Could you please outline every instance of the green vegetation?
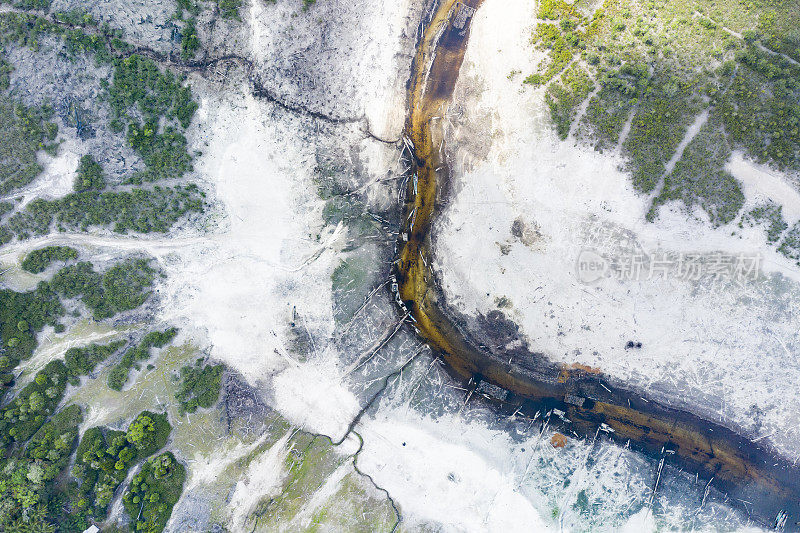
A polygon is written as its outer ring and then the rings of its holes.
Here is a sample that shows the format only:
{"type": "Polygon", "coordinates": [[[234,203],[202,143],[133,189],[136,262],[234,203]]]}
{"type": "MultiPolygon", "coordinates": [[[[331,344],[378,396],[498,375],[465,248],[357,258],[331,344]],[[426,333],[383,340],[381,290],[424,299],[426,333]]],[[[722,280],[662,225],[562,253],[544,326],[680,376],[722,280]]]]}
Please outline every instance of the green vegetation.
{"type": "Polygon", "coordinates": [[[716,104],[727,132],[733,144],[744,149],[749,155],[758,161],[771,164],[782,170],[800,168],[800,67],[791,64],[785,59],[768,54],[751,46],[738,52],[735,57],[739,65],[728,90],[717,99],[716,104]]]}
{"type": "Polygon", "coordinates": [[[192,169],[190,164],[191,158],[187,151],[187,139],[173,127],[166,127],[162,133],[156,133],[157,129],[156,122],[150,122],[142,125],[131,123],[128,129],[128,143],[140,153],[148,169],[132,176],[127,182],[131,183],[140,184],[145,181],[158,181],[164,179],[180,178],[184,173],[192,169]]]}
{"type": "Polygon", "coordinates": [[[25,442],[38,430],[46,419],[54,413],[63,396],[68,380],[75,379],[92,371],[97,364],[122,347],[122,341],[105,345],[94,344],[81,348],[71,348],[65,356],[65,361],[59,360],[50,361],[42,370],[37,373],[34,379],[21,390],[15,399],[2,409],[2,417],[0,417],[0,443],[7,447],[15,442],[25,442]]]}
{"type": "Polygon", "coordinates": [[[98,521],[105,517],[115,489],[124,479],[131,464],[137,456],[136,449],[126,440],[126,431],[105,430],[99,427],[92,427],[85,432],[78,448],[74,465],[71,474],[81,482],[72,495],[72,509],[79,516],[91,517],[98,521]]]}
{"type": "Polygon", "coordinates": [[[185,23],[182,34],[181,45],[181,56],[185,59],[189,59],[195,56],[196,52],[200,47],[200,43],[198,35],[197,36],[196,22],[194,18],[190,18],[185,23]]]}
{"type": "Polygon", "coordinates": [[[61,472],[65,469],[76,443],[79,424],[83,421],[79,407],[72,405],[57,413],[39,428],[32,436],[24,449],[18,449],[12,454],[0,460],[0,531],[54,531],[54,517],[61,502],[53,484],[61,472]]]}
{"type": "MultiPolygon", "coordinates": [[[[79,263],[61,269],[50,282],[41,281],[33,291],[19,292],[0,290],[0,399],[14,383],[13,369],[23,360],[31,357],[37,345],[36,335],[47,325],[64,328],[58,322],[66,311],[59,297],[70,298],[81,297],[96,318],[108,318],[119,312],[132,309],[142,304],[147,298],[155,273],[144,259],[130,259],[115,265],[102,274],[95,272],[90,263],[79,263]]],[[[67,376],[72,378],[91,370],[99,361],[120,348],[112,344],[107,347],[92,346],[77,352],[71,349],[67,353],[67,376]]],[[[146,337],[154,346],[161,338],[146,337]]]]}
{"type": "Polygon", "coordinates": [[[173,508],[180,496],[186,476],[185,468],[175,458],[171,452],[166,452],[158,456],[150,459],[142,465],[141,469],[134,477],[123,498],[123,505],[128,515],[134,520],[134,531],[151,532],[157,533],[164,530],[173,508]]]}
{"type": "MultiPolygon", "coordinates": [[[[78,441],[78,429],[82,421],[80,407],[70,406],[58,411],[68,384],[79,385],[81,378],[124,347],[124,341],[69,348],[62,359],[51,361],[28,382],[14,371],[23,359],[30,358],[37,346],[37,336],[48,324],[58,331],[65,330],[60,321],[72,305],[71,299],[79,299],[98,320],[141,306],[148,298],[157,273],[145,259],[129,259],[97,272],[91,263],[78,261],[78,250],[65,246],[51,246],[30,252],[21,263],[24,269],[41,275],[54,262],[72,262],[28,293],[0,289],[0,399],[15,394],[0,410],[0,531],[45,531],[80,532],[105,518],[112,496],[132,466],[164,448],[171,430],[166,415],[143,412],[123,431],[92,427],[84,436],[74,464],[74,481],[66,470],[78,441]]],[[[69,59],[85,54],[113,68],[111,77],[101,84],[101,97],[111,110],[110,130],[120,134],[143,159],[145,170],[124,180],[133,184],[181,178],[192,169],[185,134],[197,107],[183,77],[160,69],[152,60],[131,54],[132,47],[121,40],[121,33],[94,19],[84,9],[52,14],[52,20],[32,14],[0,13],[0,52],[24,46],[36,53],[46,37],[55,37],[56,53],[69,59]]],[[[183,215],[203,211],[203,195],[195,185],[123,187],[108,182],[103,168],[91,154],[82,157],[70,195],[53,200],[36,199],[18,210],[16,200],[0,201],[0,244],[56,231],[86,231],[93,227],[124,232],[168,231],[183,215]]],[[[36,158],[43,149],[54,155],[58,130],[49,106],[24,106],[8,96],[12,66],[0,56],[0,196],[10,197],[42,172],[36,158]]],[[[155,467],[158,479],[163,479],[162,500],[157,506],[151,489],[148,493],[148,520],[160,531],[181,491],[185,472],[180,464],[164,461],[155,467]]],[[[153,347],[161,347],[174,338],[175,330],[146,334],[140,345],[121,355],[127,371],[153,347]]],[[[187,21],[182,50],[191,57],[199,46],[195,21],[187,21]]],[[[9,2],[22,9],[48,9],[49,1],[17,0],[9,2]]],[[[206,402],[207,393],[194,401],[206,402]]]]}
{"type": "Polygon", "coordinates": [[[51,285],[54,291],[66,298],[81,297],[82,301],[92,312],[95,319],[99,320],[112,317],[117,313],[137,308],[143,304],[150,294],[149,290],[155,278],[155,272],[144,259],[129,259],[112,267],[103,274],[97,273],[90,262],[82,262],[64,268],[54,276],[51,285]]]}
{"type": "Polygon", "coordinates": [[[151,348],[161,348],[173,340],[177,332],[177,328],[171,328],[161,332],[155,331],[148,333],[142,340],[138,346],[132,348],[125,352],[120,362],[113,368],[108,377],[108,387],[118,391],[122,389],[127,381],[130,370],[140,362],[149,359],[151,348]]]}
{"type": "Polygon", "coordinates": [[[103,190],[106,186],[105,176],[102,168],[91,155],[84,155],[81,159],[73,188],[77,193],[94,190],[103,190]]]}
{"type": "Polygon", "coordinates": [[[135,116],[131,114],[135,110],[143,116],[146,123],[154,123],[163,118],[178,121],[182,127],[187,128],[198,105],[192,99],[191,89],[182,85],[183,78],[178,78],[170,71],[162,72],[153,60],[134,54],[127,58],[115,61],[113,81],[107,89],[109,102],[116,119],[131,120],[135,116]]]}
{"type": "Polygon", "coordinates": [[[583,16],[573,4],[569,4],[563,0],[540,0],[538,8],[538,18],[546,20],[555,20],[563,18],[580,18],[583,16]]]}
{"type": "MultiPolygon", "coordinates": [[[[584,123],[590,126],[590,132],[581,131],[582,135],[589,135],[597,150],[611,149],[616,147],[619,141],[621,133],[630,114],[634,107],[636,100],[619,88],[607,83],[601,83],[601,89],[595,96],[590,99],[584,119],[584,123]]],[[[570,125],[575,113],[577,109],[570,114],[570,125]]]]}
{"type": "Polygon", "coordinates": [[[662,190],[654,200],[648,219],[652,219],[658,206],[672,200],[681,200],[688,209],[698,204],[709,216],[711,223],[716,226],[732,222],[743,207],[745,198],[740,185],[734,177],[723,169],[730,153],[723,134],[712,125],[706,124],[688,146],[672,172],[665,178],[662,190]]]}
{"type": "Polygon", "coordinates": [[[739,227],[743,227],[744,223],[751,225],[766,225],[765,229],[768,243],[776,243],[788,226],[782,215],[782,206],[770,201],[754,208],[743,216],[739,227]]]}
{"type": "Polygon", "coordinates": [[[798,266],[800,266],[800,222],[797,222],[786,234],[778,249],[778,251],[790,259],[796,261],[798,266]]]}
{"type": "Polygon", "coordinates": [[[166,444],[171,430],[166,415],[144,411],[138,415],[125,432],[99,427],[90,428],[84,434],[78,447],[75,463],[72,469],[72,474],[80,483],[73,485],[69,489],[72,518],[79,531],[88,526],[88,520],[101,521],[105,518],[115,490],[126,477],[132,465],[156,452],[166,444]]]}
{"type": "Polygon", "coordinates": [[[49,107],[27,107],[14,102],[4,95],[0,95],[0,137],[3,141],[0,145],[0,195],[5,195],[30,183],[42,170],[36,159],[37,151],[44,149],[54,153],[58,145],[50,143],[55,140],[58,130],[57,124],[49,121],[53,113],[49,107]]]}
{"type": "Polygon", "coordinates": [[[143,116],[146,123],[158,122],[160,119],[175,120],[184,128],[188,127],[197,108],[197,103],[193,101],[191,88],[182,86],[184,78],[178,78],[169,70],[162,72],[153,60],[135,54],[125,59],[120,59],[115,63],[113,81],[108,90],[109,103],[116,117],[131,119],[130,112],[135,108],[143,116]]]}
{"type": "Polygon", "coordinates": [[[47,364],[44,369],[38,372],[34,380],[23,388],[14,400],[2,410],[2,419],[0,419],[0,443],[6,448],[15,442],[25,442],[38,430],[49,416],[53,414],[64,393],[67,384],[68,372],[66,365],[60,360],[55,360],[47,364]]]}
{"type": "Polygon", "coordinates": [[[90,191],[69,194],[60,199],[54,200],[37,199],[26,205],[24,209],[11,216],[4,226],[0,226],[0,245],[11,240],[15,236],[20,239],[26,239],[32,236],[48,234],[53,224],[58,231],[87,231],[92,228],[109,228],[118,233],[136,232],[141,233],[165,233],[179,220],[188,214],[204,212],[203,194],[193,183],[186,186],[164,187],[157,186],[151,189],[135,188],[129,191],[90,191]]]}
{"type": "MultiPolygon", "coordinates": [[[[184,131],[190,124],[197,107],[183,76],[175,76],[170,70],[162,71],[153,60],[130,53],[131,47],[120,39],[121,34],[79,10],[54,15],[61,25],[31,14],[0,13],[0,45],[20,45],[36,50],[43,35],[61,37],[68,57],[91,53],[99,63],[111,63],[114,68],[111,79],[100,82],[104,92],[100,95],[110,104],[112,115],[109,128],[124,135],[130,145],[142,156],[146,169],[126,178],[127,183],[139,184],[183,177],[192,167],[184,131]]],[[[48,233],[54,224],[59,231],[85,231],[93,227],[108,228],[118,232],[166,232],[185,215],[203,210],[202,194],[195,185],[116,191],[107,189],[102,169],[91,156],[86,156],[81,162],[73,193],[63,198],[50,201],[39,199],[31,203],[0,226],[0,246],[16,237],[21,239],[48,233]]],[[[23,108],[0,94],[0,136],[16,141],[0,145],[0,194],[5,194],[30,182],[42,170],[36,162],[36,151],[43,148],[54,150],[56,145],[46,143],[55,139],[57,128],[47,121],[52,112],[47,108],[23,108]]],[[[0,67],[0,79],[7,79],[8,64],[4,62],[0,67]]],[[[197,38],[186,42],[190,50],[197,38]]]]}
{"type": "Polygon", "coordinates": [[[198,15],[200,12],[200,7],[195,0],[176,0],[177,5],[177,9],[176,18],[183,19],[183,12],[185,11],[194,16],[198,15]]]}
{"type": "MultiPolygon", "coordinates": [[[[92,428],[86,431],[79,445],[72,473],[77,482],[64,479],[62,475],[77,442],[78,428],[82,420],[80,409],[73,405],[52,414],[63,396],[67,374],[93,368],[97,361],[119,348],[120,342],[107,346],[91,346],[69,355],[67,365],[60,361],[52,361],[23,389],[15,400],[3,409],[0,419],[0,440],[7,452],[0,458],[0,531],[54,531],[57,524],[59,532],[81,532],[89,526],[89,519],[103,521],[115,490],[126,477],[129,469],[136,461],[149,457],[165,446],[171,431],[166,415],[145,411],[139,414],[125,431],[115,431],[104,428],[92,428]]],[[[177,501],[182,485],[182,479],[178,486],[164,492],[177,501]]]]}
{"type": "Polygon", "coordinates": [[[76,378],[82,375],[86,375],[93,371],[97,364],[105,360],[112,354],[118,351],[126,343],[123,341],[118,341],[105,345],[92,344],[85,347],[73,347],[67,350],[65,354],[64,359],[70,379],[76,378]]]}
{"type": "Polygon", "coordinates": [[[181,415],[185,412],[193,413],[199,408],[210,408],[216,403],[219,397],[222,376],[224,369],[224,365],[203,365],[203,359],[199,358],[194,365],[183,366],[180,371],[181,382],[179,390],[176,394],[176,398],[179,402],[181,415]]]}
{"type": "Polygon", "coordinates": [[[653,192],[665,171],[665,165],[675,152],[692,119],[693,115],[699,110],[690,104],[688,99],[679,95],[680,88],[669,83],[665,85],[654,85],[643,97],[640,105],[633,118],[630,134],[623,145],[623,151],[628,157],[627,169],[631,172],[633,185],[636,190],[645,193],[653,192]]]}
{"type": "Polygon", "coordinates": [[[10,74],[13,70],[12,66],[0,55],[0,91],[4,91],[8,89],[10,85],[10,74]]]}
{"type": "Polygon", "coordinates": [[[572,61],[575,53],[574,47],[579,44],[579,40],[574,34],[570,33],[564,35],[559,31],[558,27],[552,24],[539,24],[536,30],[535,39],[542,43],[545,49],[550,50],[550,59],[549,63],[543,72],[533,74],[525,78],[524,83],[536,86],[546,85],[556,76],[562,72],[572,61]]]}
{"type": "Polygon", "coordinates": [[[155,181],[171,178],[178,178],[191,169],[191,157],[188,153],[186,139],[179,130],[188,127],[197,108],[189,88],[182,85],[183,79],[177,78],[169,71],[162,72],[154,61],[134,54],[128,58],[116,60],[113,81],[108,87],[108,98],[114,117],[111,128],[124,129],[123,122],[129,121],[127,136],[128,142],[144,159],[147,169],[130,178],[129,182],[139,184],[145,181],[155,181]],[[135,118],[139,113],[144,119],[144,125],[135,118]]]}
{"type": "Polygon", "coordinates": [[[561,139],[566,139],[570,131],[571,125],[577,113],[577,108],[588,96],[594,88],[594,84],[583,69],[579,67],[570,67],[564,74],[560,81],[550,85],[545,96],[553,120],[556,126],[556,131],[561,139]]]}
{"type": "Polygon", "coordinates": [[[47,325],[55,326],[65,311],[57,295],[46,282],[42,282],[31,292],[16,292],[9,290],[0,290],[0,386],[0,400],[7,389],[14,383],[14,376],[11,372],[21,361],[30,357],[37,346],[36,334],[47,325]]]}
{"type": "Polygon", "coordinates": [[[14,8],[25,10],[33,10],[48,11],[50,7],[51,1],[49,0],[0,0],[0,4],[5,3],[11,4],[14,8]]]}
{"type": "Polygon", "coordinates": [[[121,40],[122,32],[110,28],[106,22],[101,25],[83,10],[74,10],[67,12],[54,13],[55,22],[35,14],[10,12],[0,14],[0,44],[14,44],[38,50],[41,37],[45,35],[51,35],[62,39],[67,57],[74,58],[81,54],[91,54],[99,64],[111,62],[115,55],[129,52],[132,47],[121,40]]]}
{"type": "Polygon", "coordinates": [[[84,9],[74,9],[64,12],[57,12],[53,14],[54,19],[60,23],[73,26],[90,27],[98,27],[99,23],[89,12],[84,9]]]}
{"type": "Polygon", "coordinates": [[[241,20],[239,11],[242,4],[242,0],[216,0],[217,5],[220,13],[223,18],[230,19],[241,20]]]}
{"type": "MultiPolygon", "coordinates": [[[[744,8],[739,0],[686,2],[682,0],[632,2],[606,0],[594,11],[586,3],[545,0],[539,3],[539,23],[532,34],[534,45],[548,55],[525,81],[534,86],[546,85],[545,95],[556,132],[563,138],[576,126],[577,111],[592,91],[581,73],[599,82],[599,90],[590,99],[577,127],[578,136],[600,150],[621,146],[634,188],[641,193],[657,192],[647,218],[654,220],[659,206],[674,199],[689,208],[700,206],[715,225],[731,223],[737,219],[744,203],[740,185],[724,168],[733,150],[741,150],[757,161],[784,170],[800,170],[800,67],[779,54],[800,57],[796,28],[800,22],[800,11],[788,4],[749,2],[744,8]],[[694,119],[705,108],[710,115],[706,127],[691,142],[669,176],[665,164],[672,158],[694,119]],[[743,40],[723,30],[723,26],[744,34],[743,40]],[[631,125],[629,133],[622,135],[629,120],[631,125]],[[777,54],[759,50],[761,44],[777,54]]],[[[768,238],[774,242],[777,225],[768,238]]]]}
{"type": "Polygon", "coordinates": [[[27,254],[21,265],[24,270],[36,274],[43,272],[49,266],[55,261],[66,262],[77,259],[78,255],[78,251],[74,248],[66,246],[49,246],[32,251],[27,254]]]}

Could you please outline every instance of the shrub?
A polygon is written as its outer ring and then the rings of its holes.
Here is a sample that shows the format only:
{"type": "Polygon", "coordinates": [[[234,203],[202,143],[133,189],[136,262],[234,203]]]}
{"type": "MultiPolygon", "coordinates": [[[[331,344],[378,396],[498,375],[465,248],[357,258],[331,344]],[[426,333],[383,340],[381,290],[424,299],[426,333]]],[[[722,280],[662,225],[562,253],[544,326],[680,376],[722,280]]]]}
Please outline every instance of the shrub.
{"type": "Polygon", "coordinates": [[[134,522],[135,531],[145,531],[157,533],[163,530],[171,514],[172,509],[177,502],[181,494],[186,475],[185,467],[179,463],[171,452],[166,452],[145,462],[138,473],[134,477],[123,498],[123,504],[126,512],[134,522]]]}
{"type": "Polygon", "coordinates": [[[137,362],[147,360],[150,356],[150,351],[152,347],[161,348],[171,341],[177,333],[177,328],[171,328],[160,332],[158,331],[150,332],[144,337],[139,345],[128,350],[123,356],[120,362],[111,371],[108,378],[108,386],[113,390],[120,391],[124,386],[128,378],[129,372],[137,362]]]}
{"type": "Polygon", "coordinates": [[[200,42],[197,33],[195,18],[190,18],[185,23],[182,34],[181,45],[181,56],[185,59],[193,58],[200,46],[200,42]]]}
{"type": "Polygon", "coordinates": [[[74,248],[67,246],[49,246],[32,251],[26,256],[21,265],[24,270],[36,274],[43,272],[52,262],[57,261],[67,262],[78,258],[78,251],[74,248]]]}
{"type": "Polygon", "coordinates": [[[74,190],[77,192],[82,192],[94,190],[102,190],[106,187],[106,183],[103,170],[91,155],[83,155],[80,161],[77,175],[74,184],[74,190]]]}
{"type": "Polygon", "coordinates": [[[205,408],[213,407],[219,397],[222,374],[224,370],[224,365],[203,365],[202,359],[198,359],[194,366],[185,366],[180,370],[181,383],[175,398],[179,400],[181,413],[187,412],[194,413],[198,407],[205,408]]]}

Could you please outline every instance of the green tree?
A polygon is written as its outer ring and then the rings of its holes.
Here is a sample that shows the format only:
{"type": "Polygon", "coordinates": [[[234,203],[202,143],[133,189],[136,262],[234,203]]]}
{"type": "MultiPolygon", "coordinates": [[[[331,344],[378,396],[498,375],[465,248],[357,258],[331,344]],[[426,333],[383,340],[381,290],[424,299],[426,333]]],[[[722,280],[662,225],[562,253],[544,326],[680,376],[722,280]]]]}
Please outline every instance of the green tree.
{"type": "Polygon", "coordinates": [[[129,442],[141,450],[150,446],[153,444],[155,435],[155,425],[152,419],[148,416],[144,415],[140,415],[130,426],[126,437],[129,442]]]}
{"type": "Polygon", "coordinates": [[[84,155],[80,161],[77,175],[74,184],[74,190],[77,192],[83,192],[93,190],[101,190],[106,188],[106,181],[102,167],[97,163],[92,155],[84,155]]]}

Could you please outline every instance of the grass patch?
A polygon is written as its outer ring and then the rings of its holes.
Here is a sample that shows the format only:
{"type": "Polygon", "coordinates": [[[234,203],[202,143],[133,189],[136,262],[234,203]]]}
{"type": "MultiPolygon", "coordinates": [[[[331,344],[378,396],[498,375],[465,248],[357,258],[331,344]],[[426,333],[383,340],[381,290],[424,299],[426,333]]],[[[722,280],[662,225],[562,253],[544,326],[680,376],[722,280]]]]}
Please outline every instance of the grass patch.
{"type": "Polygon", "coordinates": [[[242,0],[216,0],[220,15],[225,19],[241,20],[240,13],[240,9],[242,5],[242,0]]]}

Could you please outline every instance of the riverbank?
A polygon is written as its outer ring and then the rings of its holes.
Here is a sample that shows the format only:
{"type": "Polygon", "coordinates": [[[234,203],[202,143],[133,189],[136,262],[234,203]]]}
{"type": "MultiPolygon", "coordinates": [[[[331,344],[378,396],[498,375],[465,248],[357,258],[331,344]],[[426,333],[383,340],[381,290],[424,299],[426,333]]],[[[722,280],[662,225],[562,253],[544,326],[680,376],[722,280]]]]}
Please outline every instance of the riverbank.
{"type": "Polygon", "coordinates": [[[410,114],[407,123],[409,149],[413,149],[413,166],[407,184],[397,266],[398,295],[420,334],[448,363],[453,373],[475,385],[483,379],[510,392],[510,397],[497,400],[513,411],[521,410],[530,414],[556,411],[571,422],[565,426],[581,435],[593,435],[601,428],[607,428],[612,438],[619,442],[630,441],[632,446],[650,454],[667,454],[667,460],[714,480],[716,486],[743,500],[760,502],[756,513],[765,525],[782,509],[798,510],[796,501],[800,491],[795,469],[790,462],[733,431],[687,412],[660,405],[637,392],[616,387],[598,371],[587,367],[556,364],[522,347],[511,350],[490,350],[472,339],[444,303],[437,279],[431,267],[430,228],[441,207],[442,190],[447,187],[448,169],[441,153],[444,136],[441,126],[441,118],[452,95],[465,52],[471,17],[482,2],[470,2],[454,6],[455,2],[444,2],[439,6],[421,41],[409,89],[410,114]]]}

